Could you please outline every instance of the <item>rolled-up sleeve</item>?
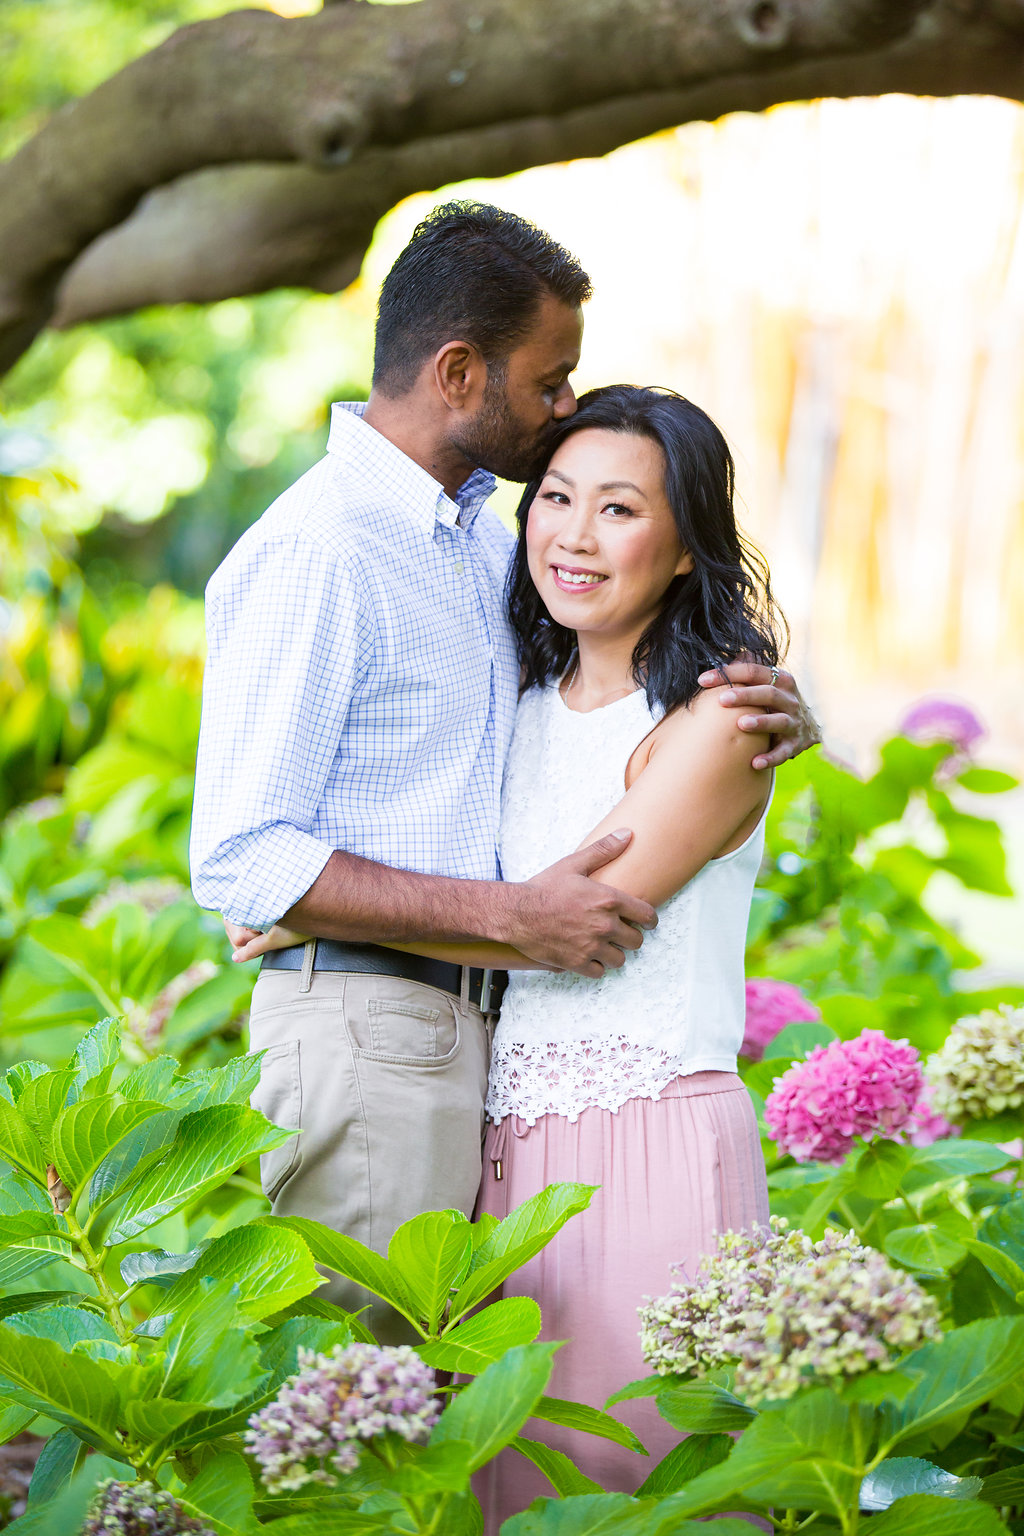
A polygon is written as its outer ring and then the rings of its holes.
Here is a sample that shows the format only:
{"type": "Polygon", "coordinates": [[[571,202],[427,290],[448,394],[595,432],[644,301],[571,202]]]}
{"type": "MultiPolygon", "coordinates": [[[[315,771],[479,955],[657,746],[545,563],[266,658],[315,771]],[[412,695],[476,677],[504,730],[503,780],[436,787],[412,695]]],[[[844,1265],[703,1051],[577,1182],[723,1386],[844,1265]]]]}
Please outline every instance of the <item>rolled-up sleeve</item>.
{"type": "Polygon", "coordinates": [[[200,906],[218,910],[235,922],[265,929],[282,916],[315,883],[333,849],[311,832],[368,645],[368,621],[359,601],[356,573],[316,543],[301,537],[256,547],[247,560],[240,549],[217,574],[207,592],[207,658],[190,851],[193,891],[200,906]]]}

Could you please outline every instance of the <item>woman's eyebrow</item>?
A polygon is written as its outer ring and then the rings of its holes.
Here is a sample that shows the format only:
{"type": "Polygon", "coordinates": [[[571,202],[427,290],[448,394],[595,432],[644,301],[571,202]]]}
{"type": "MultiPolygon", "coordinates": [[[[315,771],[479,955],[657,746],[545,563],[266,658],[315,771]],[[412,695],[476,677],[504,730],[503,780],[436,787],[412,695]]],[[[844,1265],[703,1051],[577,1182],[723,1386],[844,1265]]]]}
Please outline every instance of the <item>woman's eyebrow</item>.
{"type": "Polygon", "coordinates": [[[634,483],[627,480],[619,480],[615,481],[602,483],[598,488],[600,492],[604,493],[612,490],[626,488],[632,490],[645,499],[648,499],[642,489],[634,483]]]}
{"type": "Polygon", "coordinates": [[[575,482],[568,476],[556,469],[550,467],[546,470],[545,475],[559,479],[564,483],[570,486],[574,486],[575,482]]]}

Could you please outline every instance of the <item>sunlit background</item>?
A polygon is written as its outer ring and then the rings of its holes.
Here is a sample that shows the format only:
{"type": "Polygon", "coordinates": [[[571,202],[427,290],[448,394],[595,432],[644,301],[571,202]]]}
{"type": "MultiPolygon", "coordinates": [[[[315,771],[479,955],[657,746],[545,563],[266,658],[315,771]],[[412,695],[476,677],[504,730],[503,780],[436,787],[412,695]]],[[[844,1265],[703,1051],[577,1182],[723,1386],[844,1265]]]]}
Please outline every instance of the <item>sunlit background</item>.
{"type": "MultiPolygon", "coordinates": [[[[1024,235],[1024,109],[1001,100],[890,98],[795,105],[680,128],[597,160],[535,169],[499,182],[473,182],[408,199],[381,222],[357,283],[337,298],[287,292],[203,308],[164,310],[42,339],[0,388],[0,469],[44,476],[47,515],[81,537],[80,557],[92,581],[168,582],[195,594],[237,534],[323,449],[329,400],[367,391],[375,298],[382,276],[424,212],[448,194],[480,196],[530,216],[576,252],[595,280],[577,386],[623,380],[671,385],[704,406],[725,430],[737,458],[742,523],[769,558],[778,595],[792,627],[791,665],[822,717],[833,752],[865,769],[910,702],[930,692],[968,701],[989,727],[983,760],[1015,772],[1024,768],[1024,235]]],[[[1024,952],[1021,908],[976,894],[957,910],[972,939],[1004,966],[1024,952]]],[[[1017,887],[1024,883],[1024,801],[1003,795],[1017,887]]],[[[495,503],[510,518],[517,492],[506,486],[495,503]]],[[[274,9],[293,15],[313,7],[281,2],[274,9]]]]}

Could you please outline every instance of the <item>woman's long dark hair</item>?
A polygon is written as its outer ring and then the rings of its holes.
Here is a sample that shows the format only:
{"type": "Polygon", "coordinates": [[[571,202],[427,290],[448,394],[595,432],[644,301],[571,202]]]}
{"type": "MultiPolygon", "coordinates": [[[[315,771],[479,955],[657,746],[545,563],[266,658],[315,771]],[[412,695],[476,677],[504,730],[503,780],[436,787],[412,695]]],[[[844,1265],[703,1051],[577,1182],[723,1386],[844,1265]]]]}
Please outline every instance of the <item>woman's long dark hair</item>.
{"type": "MultiPolygon", "coordinates": [[[[737,532],[733,507],[735,465],[722,433],[702,410],[671,390],[613,385],[581,395],[576,413],[558,424],[552,436],[551,455],[572,434],[592,427],[649,438],[660,446],[665,459],[665,490],[682,544],[693,556],[693,571],[672,579],[659,614],[639,638],[631,659],[636,684],[646,689],[649,702],[667,711],[691,701],[699,692],[699,674],[745,655],[769,667],[779,662],[778,615],[773,601],[766,562],[737,532]]],[[[507,605],[523,670],[523,689],[562,677],[576,654],[576,634],[553,621],[529,574],[526,546],[526,519],[543,477],[527,484],[517,511],[519,538],[507,585],[507,605]]]]}

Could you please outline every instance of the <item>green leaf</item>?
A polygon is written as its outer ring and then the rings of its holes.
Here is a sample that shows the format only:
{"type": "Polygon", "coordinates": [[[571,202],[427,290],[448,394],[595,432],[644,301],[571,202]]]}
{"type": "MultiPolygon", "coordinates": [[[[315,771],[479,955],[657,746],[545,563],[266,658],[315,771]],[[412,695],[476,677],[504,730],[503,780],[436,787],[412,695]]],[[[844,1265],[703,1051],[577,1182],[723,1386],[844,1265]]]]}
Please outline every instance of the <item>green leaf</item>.
{"type": "Polygon", "coordinates": [[[53,1161],[52,1136],[55,1124],[75,1087],[75,1073],[71,1068],[35,1076],[24,1087],[17,1100],[17,1108],[39,1141],[48,1161],[53,1161]]]}
{"type": "Polygon", "coordinates": [[[667,1377],[660,1375],[653,1375],[633,1381],[619,1389],[608,1398],[604,1406],[606,1410],[618,1403],[656,1395],[666,1387],[667,1377]]]}
{"type": "Polygon", "coordinates": [[[258,1111],[239,1105],[216,1105],[184,1115],[169,1153],[121,1198],[113,1223],[105,1238],[109,1246],[127,1241],[221,1183],[244,1162],[287,1141],[295,1132],[272,1126],[258,1111]]]}
{"type": "Polygon", "coordinates": [[[118,1104],[109,1094],[101,1097],[82,1099],[66,1108],[59,1114],[52,1132],[52,1159],[63,1181],[76,1196],[106,1156],[128,1134],[145,1121],[162,1112],[161,1104],[138,1100],[118,1104]]]}
{"type": "Polygon", "coordinates": [[[964,1244],[970,1253],[979,1260],[1002,1288],[1017,1301],[1024,1292],[1024,1269],[1002,1249],[984,1241],[964,1238],[964,1244]]]}
{"type": "Polygon", "coordinates": [[[932,1429],[944,1420],[974,1408],[1017,1377],[1024,1368],[1024,1318],[986,1318],[949,1332],[943,1339],[923,1345],[900,1362],[900,1373],[921,1378],[900,1403],[886,1402],[881,1405],[881,1444],[887,1452],[904,1440],[932,1429]]]}
{"type": "Polygon", "coordinates": [[[999,1506],[1024,1504],[1024,1464],[1003,1469],[985,1478],[979,1497],[982,1502],[999,1506]]]}
{"type": "Polygon", "coordinates": [[[679,1386],[665,1384],[665,1378],[661,1378],[663,1385],[656,1397],[659,1413],[675,1428],[684,1433],[712,1433],[744,1430],[756,1415],[754,1411],[726,1390],[704,1383],[690,1383],[679,1386]]]}
{"type": "Polygon", "coordinates": [[[818,1045],[828,1045],[839,1037],[828,1025],[818,1021],[804,1021],[787,1024],[765,1048],[762,1059],[766,1061],[783,1059],[787,1061],[802,1060],[818,1045]]]}
{"type": "Polygon", "coordinates": [[[969,767],[956,776],[958,784],[973,793],[988,794],[1006,792],[1016,787],[1019,781],[1010,774],[987,768],[969,767]]]}
{"type": "Polygon", "coordinates": [[[254,1487],[249,1470],[241,1455],[226,1451],[211,1459],[178,1499],[188,1512],[210,1526],[221,1536],[248,1536],[263,1529],[257,1522],[253,1512],[254,1487]]]}
{"type": "Polygon", "coordinates": [[[452,1440],[466,1440],[472,1447],[471,1470],[476,1471],[513,1439],[534,1410],[550,1376],[553,1354],[559,1345],[552,1343],[533,1343],[514,1348],[458,1394],[438,1421],[431,1436],[431,1444],[440,1444],[452,1440]]]}
{"type": "Polygon", "coordinates": [[[1024,1197],[1018,1195],[999,1206],[988,1215],[979,1230],[979,1239],[999,1249],[1020,1265],[1024,1266],[1024,1197]]]}
{"type": "Polygon", "coordinates": [[[844,1403],[829,1389],[817,1389],[786,1404],[757,1414],[725,1462],[697,1475],[684,1490],[668,1497],[663,1506],[666,1515],[695,1516],[735,1507],[739,1502],[798,1508],[844,1516],[856,1499],[860,1479],[853,1470],[859,1458],[858,1443],[866,1442],[872,1410],[864,1405],[844,1403]]]}
{"type": "Polygon", "coordinates": [[[944,1273],[964,1258],[967,1251],[963,1243],[949,1236],[938,1228],[935,1223],[923,1223],[896,1229],[885,1236],[883,1246],[886,1254],[908,1269],[929,1273],[944,1273]]]}
{"type": "Polygon", "coordinates": [[[45,1186],[46,1180],[46,1158],[41,1144],[20,1112],[0,1096],[0,1156],[17,1169],[45,1186]]]}
{"type": "Polygon", "coordinates": [[[114,1068],[120,1057],[121,1040],[119,1021],[109,1017],[102,1020],[89,1031],[79,1043],[75,1053],[73,1064],[77,1089],[80,1095],[87,1082],[114,1068]]]}
{"type": "Polygon", "coordinates": [[[992,1509],[983,1503],[964,1504],[925,1494],[916,1494],[899,1500],[883,1513],[872,1517],[860,1526],[866,1536],[1006,1536],[1007,1528],[992,1509]]]}
{"type": "Polygon", "coordinates": [[[500,1536],[654,1536],[662,1528],[652,1517],[657,1506],[653,1500],[639,1501],[625,1493],[595,1494],[548,1501],[531,1508],[503,1523],[500,1536]]]}
{"type": "Polygon", "coordinates": [[[429,1335],[437,1332],[453,1288],[461,1283],[468,1270],[473,1249],[470,1223],[460,1210],[427,1211],[402,1224],[389,1242],[387,1257],[389,1264],[400,1273],[418,1317],[429,1335]]]}
{"type": "Polygon", "coordinates": [[[127,1285],[162,1282],[171,1283],[181,1275],[191,1270],[204,1250],[206,1244],[181,1254],[158,1249],[152,1249],[126,1255],[121,1261],[120,1270],[122,1278],[127,1285]]]}
{"type": "Polygon", "coordinates": [[[654,1468],[637,1490],[637,1497],[663,1497],[681,1489],[700,1473],[723,1462],[733,1449],[733,1441],[728,1434],[693,1434],[671,1450],[654,1468]]]}
{"type": "Polygon", "coordinates": [[[605,1439],[625,1447],[641,1455],[647,1455],[646,1450],[631,1428],[608,1413],[581,1403],[545,1396],[540,1398],[533,1410],[532,1417],[547,1422],[605,1439]]]}
{"type": "Polygon", "coordinates": [[[450,1441],[440,1445],[430,1445],[416,1450],[413,1460],[402,1463],[387,1481],[386,1486],[400,1493],[416,1495],[434,1491],[457,1492],[466,1489],[470,1475],[469,1466],[472,1448],[466,1442],[450,1441]]]}
{"type": "Polygon", "coordinates": [[[162,1307],[171,1312],[189,1300],[206,1279],[226,1280],[237,1287],[236,1307],[240,1317],[248,1321],[261,1320],[315,1290],[324,1283],[302,1238],[296,1233],[280,1226],[272,1228],[250,1224],[233,1229],[211,1242],[168,1292],[162,1307]]]}
{"type": "Polygon", "coordinates": [[[602,1492],[601,1486],[581,1472],[567,1455],[551,1446],[517,1435],[510,1443],[511,1447],[536,1466],[548,1480],[558,1495],[564,1497],[602,1492]]]}
{"type": "Polygon", "coordinates": [[[423,1360],[433,1368],[468,1375],[478,1375],[512,1347],[532,1342],[540,1332],[541,1316],[538,1304],[530,1297],[507,1297],[468,1317],[440,1338],[418,1345],[417,1350],[423,1360]]]}
{"type": "Polygon", "coordinates": [[[510,1275],[538,1253],[571,1218],[588,1207],[597,1186],[567,1183],[550,1185],[522,1204],[495,1227],[473,1254],[470,1273],[451,1303],[450,1316],[453,1321],[463,1316],[482,1301],[510,1275]]]}
{"type": "Polygon", "coordinates": [[[119,1449],[115,1436],[120,1398],[112,1368],[78,1353],[70,1353],[64,1345],[48,1338],[29,1339],[9,1322],[0,1322],[0,1395],[78,1430],[89,1443],[116,1455],[119,1449]]]}
{"type": "Polygon", "coordinates": [[[154,1116],[125,1137],[102,1161],[90,1182],[88,1197],[90,1212],[90,1233],[101,1240],[109,1217],[113,1219],[109,1208],[116,1197],[141,1180],[151,1167],[168,1153],[185,1110],[168,1109],[154,1116]]]}
{"type": "Polygon", "coordinates": [[[27,1500],[28,1508],[42,1504],[55,1497],[63,1486],[69,1481],[86,1450],[85,1444],[70,1428],[64,1427],[51,1436],[40,1452],[30,1483],[27,1500]]]}
{"type": "Polygon", "coordinates": [[[385,1258],[348,1235],[334,1231],[308,1218],[267,1216],[257,1219],[252,1225],[282,1226],[296,1233],[302,1238],[316,1262],[344,1276],[384,1299],[411,1322],[416,1322],[416,1309],[400,1273],[385,1258]]]}
{"type": "Polygon", "coordinates": [[[1014,1161],[1013,1157],[992,1144],[965,1139],[945,1139],[923,1148],[914,1149],[910,1166],[903,1182],[905,1191],[912,1193],[946,1181],[963,1179],[995,1171],[1014,1161]]]}
{"type": "Polygon", "coordinates": [[[928,1494],[954,1500],[974,1500],[983,1486],[980,1477],[959,1477],[925,1460],[911,1457],[886,1459],[864,1477],[860,1491],[860,1508],[867,1511],[887,1510],[896,1500],[914,1494],[928,1494]]]}
{"type": "Polygon", "coordinates": [[[174,1091],[179,1064],[172,1056],[160,1055],[135,1067],[129,1074],[118,1083],[117,1090],[122,1098],[147,1100],[167,1104],[174,1091]]]}
{"type": "Polygon", "coordinates": [[[238,1324],[238,1297],[228,1280],[206,1280],[198,1285],[173,1316],[163,1339],[164,1352],[160,1366],[162,1395],[201,1403],[209,1407],[229,1407],[256,1390],[266,1376],[256,1339],[238,1324]]]}
{"type": "Polygon", "coordinates": [[[18,1404],[7,1403],[0,1405],[0,1445],[5,1444],[29,1426],[37,1416],[34,1410],[30,1408],[25,1408],[18,1404]]]}
{"type": "Polygon", "coordinates": [[[889,1140],[877,1140],[866,1147],[857,1162],[855,1174],[855,1186],[857,1193],[872,1199],[889,1200],[895,1196],[904,1175],[912,1160],[912,1149],[889,1140]]]}
{"type": "Polygon", "coordinates": [[[38,1211],[29,1211],[20,1216],[0,1218],[0,1284],[8,1286],[30,1273],[52,1262],[56,1258],[70,1259],[75,1252],[65,1231],[57,1226],[53,1217],[38,1211]]]}
{"type": "Polygon", "coordinates": [[[194,1110],[216,1104],[248,1104],[260,1078],[261,1066],[265,1052],[261,1051],[233,1058],[220,1067],[190,1071],[182,1081],[179,1091],[190,1109],[194,1110]]]}

